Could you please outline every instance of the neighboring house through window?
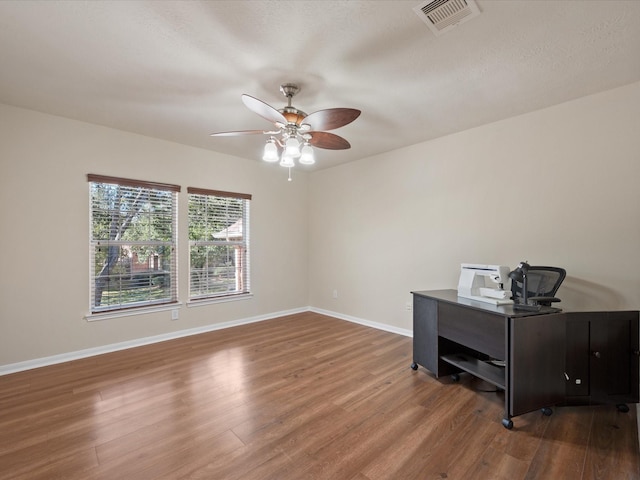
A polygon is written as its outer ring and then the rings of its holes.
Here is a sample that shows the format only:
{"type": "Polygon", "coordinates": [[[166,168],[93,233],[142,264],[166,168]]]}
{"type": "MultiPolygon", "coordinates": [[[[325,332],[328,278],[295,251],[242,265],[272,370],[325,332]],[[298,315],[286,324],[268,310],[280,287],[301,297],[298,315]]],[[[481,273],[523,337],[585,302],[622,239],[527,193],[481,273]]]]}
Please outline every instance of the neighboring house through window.
{"type": "Polygon", "coordinates": [[[176,258],[177,222],[177,196],[180,186],[89,174],[90,192],[90,294],[91,314],[98,314],[104,312],[164,304],[176,303],[178,299],[176,258]]]}
{"type": "Polygon", "coordinates": [[[205,300],[223,300],[250,294],[249,227],[249,210],[251,195],[188,187],[189,233],[189,297],[190,301],[205,300]]]}

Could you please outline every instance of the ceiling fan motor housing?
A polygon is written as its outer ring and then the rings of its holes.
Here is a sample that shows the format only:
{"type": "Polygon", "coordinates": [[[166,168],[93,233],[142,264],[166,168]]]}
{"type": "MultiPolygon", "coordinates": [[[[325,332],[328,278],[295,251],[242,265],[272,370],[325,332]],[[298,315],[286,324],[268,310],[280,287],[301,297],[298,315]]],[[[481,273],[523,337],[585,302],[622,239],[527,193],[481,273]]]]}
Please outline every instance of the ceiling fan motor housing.
{"type": "Polygon", "coordinates": [[[301,121],[308,115],[304,112],[299,110],[294,107],[287,106],[279,110],[286,119],[289,124],[294,124],[300,127],[301,121]]]}
{"type": "Polygon", "coordinates": [[[291,105],[292,97],[299,93],[300,88],[297,84],[291,83],[287,83],[280,86],[280,90],[288,100],[288,105],[282,109],[278,110],[286,119],[289,125],[293,125],[300,126],[301,122],[308,114],[297,109],[291,105]]]}

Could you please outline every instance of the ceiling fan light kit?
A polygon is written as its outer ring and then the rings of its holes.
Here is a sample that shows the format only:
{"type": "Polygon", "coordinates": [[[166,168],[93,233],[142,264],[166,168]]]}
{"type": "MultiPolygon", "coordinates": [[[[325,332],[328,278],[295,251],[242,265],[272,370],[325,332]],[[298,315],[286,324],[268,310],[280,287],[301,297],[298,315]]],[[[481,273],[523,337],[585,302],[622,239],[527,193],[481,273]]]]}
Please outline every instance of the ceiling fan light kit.
{"type": "Polygon", "coordinates": [[[307,143],[306,142],[301,151],[301,155],[298,161],[302,164],[307,165],[311,165],[315,163],[314,153],[312,147],[307,143]]]}
{"type": "Polygon", "coordinates": [[[263,156],[263,160],[267,162],[277,162],[279,159],[278,149],[275,143],[275,140],[272,136],[266,143],[263,156]]]}
{"type": "Polygon", "coordinates": [[[280,85],[280,90],[289,102],[284,108],[277,110],[264,102],[246,94],[242,94],[242,101],[250,110],[274,124],[277,130],[271,131],[254,130],[214,133],[210,136],[233,136],[257,134],[270,135],[265,145],[262,159],[267,162],[279,162],[280,165],[289,169],[289,181],[291,181],[290,169],[295,166],[295,160],[304,165],[311,165],[315,163],[314,151],[312,147],[335,150],[347,149],[351,147],[348,141],[337,135],[326,132],[346,125],[354,121],[362,111],[349,108],[336,108],[317,111],[309,115],[291,105],[292,98],[300,91],[300,87],[292,83],[280,85]]]}

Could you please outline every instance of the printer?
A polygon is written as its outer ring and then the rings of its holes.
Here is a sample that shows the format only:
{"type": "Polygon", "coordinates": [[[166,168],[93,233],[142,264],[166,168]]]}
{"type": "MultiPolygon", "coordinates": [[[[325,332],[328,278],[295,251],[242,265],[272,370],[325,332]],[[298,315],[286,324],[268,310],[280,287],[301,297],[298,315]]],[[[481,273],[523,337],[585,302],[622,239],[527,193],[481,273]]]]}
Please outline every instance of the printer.
{"type": "Polygon", "coordinates": [[[508,266],[462,263],[458,286],[458,296],[496,305],[514,304],[511,298],[511,280],[509,276],[510,270],[508,266]]]}

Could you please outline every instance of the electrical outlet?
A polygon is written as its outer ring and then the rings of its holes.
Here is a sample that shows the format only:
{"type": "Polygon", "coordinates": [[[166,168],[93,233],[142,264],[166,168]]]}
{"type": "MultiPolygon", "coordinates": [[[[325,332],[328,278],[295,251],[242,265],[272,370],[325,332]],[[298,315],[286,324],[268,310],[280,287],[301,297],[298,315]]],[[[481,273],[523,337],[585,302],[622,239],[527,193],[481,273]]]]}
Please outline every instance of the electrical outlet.
{"type": "Polygon", "coordinates": [[[179,310],[175,309],[171,311],[171,320],[178,320],[179,318],[179,310]]]}
{"type": "Polygon", "coordinates": [[[413,309],[413,303],[411,301],[407,301],[405,305],[406,310],[408,311],[412,311],[413,309]]]}
{"type": "Polygon", "coordinates": [[[334,299],[338,298],[338,291],[339,290],[335,289],[333,291],[333,297],[334,299]]]}

